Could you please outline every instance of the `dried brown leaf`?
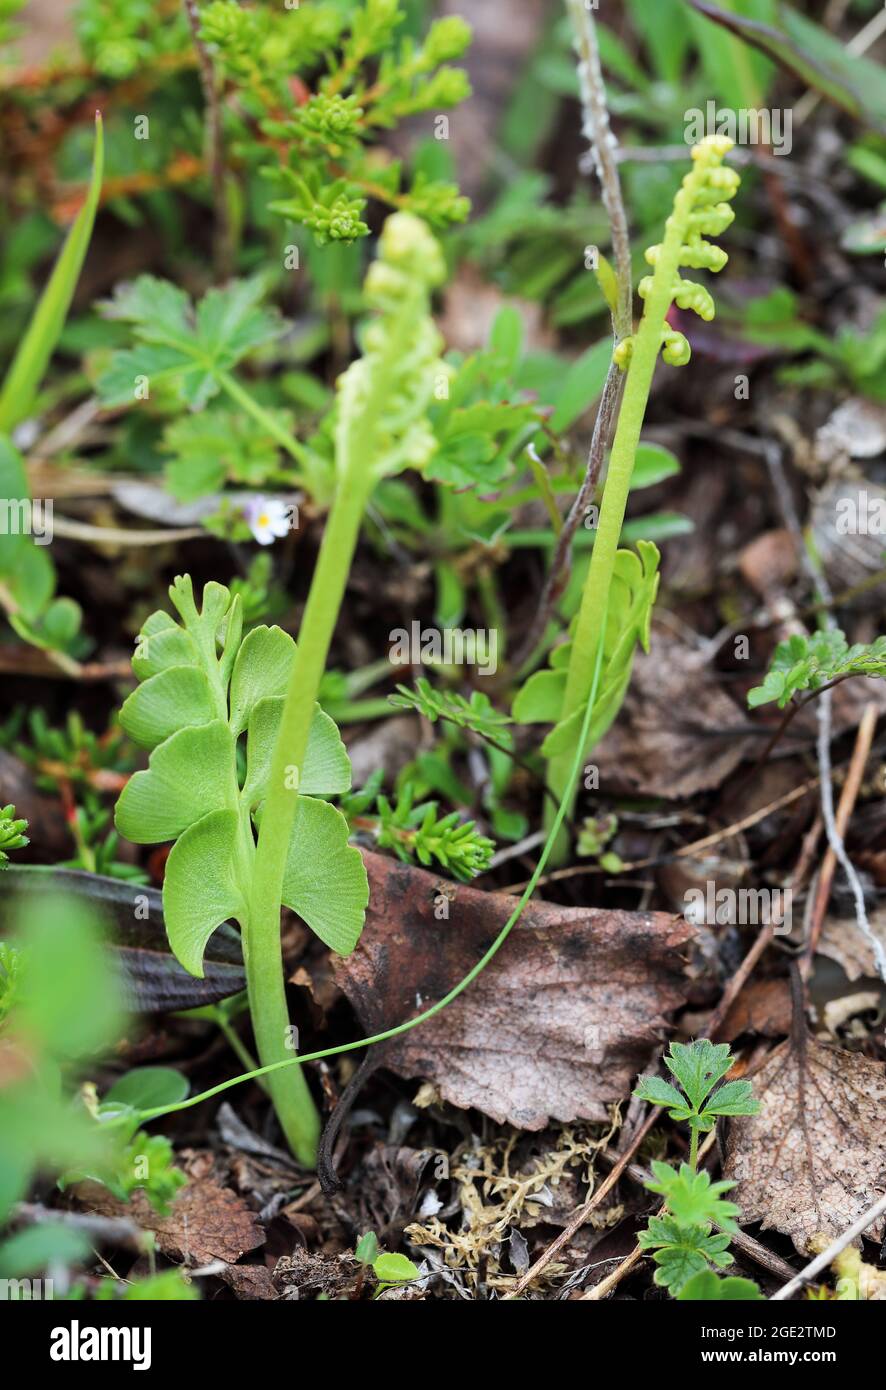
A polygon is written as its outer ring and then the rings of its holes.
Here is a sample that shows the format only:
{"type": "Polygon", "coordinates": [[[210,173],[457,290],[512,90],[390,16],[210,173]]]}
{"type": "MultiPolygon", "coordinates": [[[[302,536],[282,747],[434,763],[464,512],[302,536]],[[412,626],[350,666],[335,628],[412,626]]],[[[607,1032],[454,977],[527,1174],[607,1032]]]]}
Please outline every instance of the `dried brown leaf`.
{"type": "Polygon", "coordinates": [[[426,1148],[421,1150],[397,1145],[378,1145],[369,1152],[360,1170],[357,1192],[360,1208],[362,1227],[376,1231],[383,1246],[391,1244],[391,1230],[398,1225],[400,1229],[415,1216],[423,1183],[434,1174],[433,1165],[442,1157],[437,1150],[426,1148]]]}
{"type": "MultiPolygon", "coordinates": [[[[878,978],[878,969],[871,944],[858,926],[855,919],[829,917],[824,925],[818,947],[819,953],[828,957],[841,966],[850,982],[863,977],[878,978]]],[[[878,909],[869,914],[869,923],[872,931],[886,949],[886,911],[878,909]]]]}
{"type": "Polygon", "coordinates": [[[792,1004],[789,984],[783,977],[750,982],[743,988],[727,1014],[722,1025],[717,1032],[718,1041],[732,1041],[743,1033],[754,1033],[767,1037],[782,1037],[790,1032],[792,1020],[792,1004]]]}
{"type": "MultiPolygon", "coordinates": [[[[666,1029],[668,1013],[686,1003],[690,983],[685,969],[697,933],[685,920],[665,914],[572,909],[531,902],[503,949],[472,985],[439,1015],[385,1045],[385,1064],[403,1076],[431,1080],[445,1100],[462,1107],[475,1106],[496,1120],[536,1131],[550,1120],[607,1119],[607,1104],[625,1097],[666,1029]]],[[[356,952],[337,965],[336,976],[369,1033],[403,1022],[446,994],[484,953],[514,908],[514,898],[444,882],[433,875],[373,854],[364,855],[372,890],[366,925],[356,952]],[[445,892],[449,899],[448,920],[436,917],[445,892]]]]}
{"type": "Polygon", "coordinates": [[[650,654],[637,656],[630,690],[620,715],[594,754],[602,783],[632,793],[683,799],[719,786],[755,747],[757,740],[740,736],[746,717],[705,668],[700,668],[686,645],[656,628],[650,654]]]}
{"type": "Polygon", "coordinates": [[[278,1294],[271,1273],[265,1265],[251,1264],[229,1264],[219,1272],[218,1277],[231,1288],[239,1301],[252,1301],[277,1300],[278,1294]]]}
{"type": "Polygon", "coordinates": [[[157,1213],[141,1191],[136,1191],[128,1203],[118,1200],[104,1188],[92,1182],[78,1184],[76,1196],[87,1210],[110,1216],[126,1216],[142,1228],[155,1233],[158,1247],[165,1256],[193,1266],[204,1264],[217,1259],[232,1263],[244,1254],[265,1244],[265,1233],[257,1221],[256,1216],[234,1192],[222,1186],[210,1177],[192,1178],[188,1185],[181,1190],[166,1215],[157,1213]]]}
{"type": "MultiPolygon", "coordinates": [[[[776,1049],[753,1081],[755,1096],[762,1102],[759,1115],[734,1120],[729,1137],[724,1175],[738,1184],[731,1196],[741,1207],[744,1222],[761,1221],[764,1228],[774,1228],[792,1237],[797,1250],[806,1255],[811,1237],[821,1233],[831,1238],[845,1230],[886,1191],[886,1068],[860,1055],[827,1047],[809,1039],[802,1053],[787,1043],[776,1049]]],[[[867,1233],[872,1240],[883,1236],[884,1221],[867,1233]]]]}

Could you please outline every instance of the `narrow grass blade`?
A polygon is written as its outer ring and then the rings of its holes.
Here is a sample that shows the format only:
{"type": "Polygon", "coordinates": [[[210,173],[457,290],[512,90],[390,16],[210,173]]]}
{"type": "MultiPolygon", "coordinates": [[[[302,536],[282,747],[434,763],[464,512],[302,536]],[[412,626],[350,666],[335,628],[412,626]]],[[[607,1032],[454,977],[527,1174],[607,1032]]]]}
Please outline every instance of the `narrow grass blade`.
{"type": "Polygon", "coordinates": [[[101,114],[97,112],[93,166],[87,197],[71,229],[6,377],[0,397],[0,433],[8,433],[26,418],[32,407],[48,364],[62,331],[90,241],[101,190],[104,158],[103,128],[101,114]]]}

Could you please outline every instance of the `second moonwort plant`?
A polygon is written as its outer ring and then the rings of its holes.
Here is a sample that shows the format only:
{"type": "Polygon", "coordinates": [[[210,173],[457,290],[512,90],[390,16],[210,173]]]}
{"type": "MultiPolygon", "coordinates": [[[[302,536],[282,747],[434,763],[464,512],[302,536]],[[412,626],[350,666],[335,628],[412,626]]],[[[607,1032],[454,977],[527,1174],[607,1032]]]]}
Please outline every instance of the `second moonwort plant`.
{"type": "Polygon", "coordinates": [[[693,168],[684,178],[667,222],[664,242],[646,250],[646,259],[655,272],[641,281],[638,290],[646,305],[638,331],[618,344],[613,357],[628,374],[613,445],[592,556],[569,646],[555,650],[549,671],[535,673],[520,692],[513,711],[524,722],[554,722],[541,748],[549,760],[548,783],[557,801],[564,794],[577,738],[592,686],[596,656],[609,600],[599,701],[592,718],[589,746],[603,735],[616,714],[627,687],[636,641],[648,644],[649,624],[657,587],[658,552],[652,544],[639,547],[639,558],[618,548],[636,454],[652,381],[660,350],[666,362],[676,366],[689,362],[690,348],[685,336],[669,327],[666,317],[673,304],[696,311],[705,321],[714,318],[714,303],[706,288],[680,277],[680,267],[720,271],[728,259],[725,252],[704,239],[723,232],[735,216],[728,202],[738,189],[739,176],[722,164],[733,143],[725,137],[711,135],[692,148],[693,168]]]}
{"type": "MultiPolygon", "coordinates": [[[[256,628],[241,642],[241,603],[219,584],[207,584],[199,611],[188,578],[179,578],[170,591],[182,624],[161,612],[147,619],[133,664],[142,683],[123,705],[121,721],[134,740],[154,749],[148,770],[133,777],[118,802],[117,823],[122,833],[142,844],[177,838],[165,871],[164,912],[173,949],[186,968],[199,975],[205,942],[219,923],[232,916],[242,928],[253,1029],[263,1066],[293,1060],[280,953],[280,905],[289,904],[338,953],[354,949],[369,895],[360,854],[347,844],[347,824],[340,813],[316,796],[345,792],[351,784],[348,759],[335,726],[317,707],[317,698],[367,500],[378,479],[427,462],[437,446],[426,412],[449,371],[439,357],[442,342],[430,316],[429,294],[446,274],[441,250],[423,222],[404,212],[388,218],[364,290],[375,315],[363,333],[363,354],[340,378],[335,433],[336,494],[329,514],[296,646],[279,628],[256,628]],[[237,744],[246,735],[245,774],[238,776],[237,744]]],[[[313,1164],[320,1121],[299,1066],[269,1073],[268,1085],[286,1137],[300,1160],[313,1164]]]]}

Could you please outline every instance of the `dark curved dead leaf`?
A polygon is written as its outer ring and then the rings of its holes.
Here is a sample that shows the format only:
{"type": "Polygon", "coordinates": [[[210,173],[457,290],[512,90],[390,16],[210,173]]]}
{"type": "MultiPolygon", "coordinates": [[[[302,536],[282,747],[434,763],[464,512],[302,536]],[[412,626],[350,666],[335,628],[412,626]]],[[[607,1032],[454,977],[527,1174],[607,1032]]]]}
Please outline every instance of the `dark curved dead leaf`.
{"type": "MultiPolygon", "coordinates": [[[[54,891],[84,899],[99,908],[110,927],[114,950],[123,968],[126,1009],[138,1013],[156,1013],[204,1006],[236,994],[246,987],[239,935],[231,924],[224,924],[211,938],[204,957],[205,979],[196,979],[183,969],[170,951],[164,924],[161,893],[155,889],[77,870],[38,871],[11,866],[4,872],[2,904],[11,904],[17,894],[54,891]]],[[[0,929],[10,925],[0,905],[0,929]]]]}

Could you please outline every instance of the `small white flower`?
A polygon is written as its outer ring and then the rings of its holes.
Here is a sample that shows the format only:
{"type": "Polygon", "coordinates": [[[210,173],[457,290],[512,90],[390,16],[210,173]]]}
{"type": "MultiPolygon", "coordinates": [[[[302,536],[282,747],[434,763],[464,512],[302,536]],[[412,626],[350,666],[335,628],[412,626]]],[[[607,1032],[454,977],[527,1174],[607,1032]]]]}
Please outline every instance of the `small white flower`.
{"type": "Polygon", "coordinates": [[[259,544],[265,546],[273,543],[274,539],[285,536],[290,528],[289,508],[285,503],[277,499],[269,499],[257,496],[244,506],[244,515],[255,539],[259,544]]]}

